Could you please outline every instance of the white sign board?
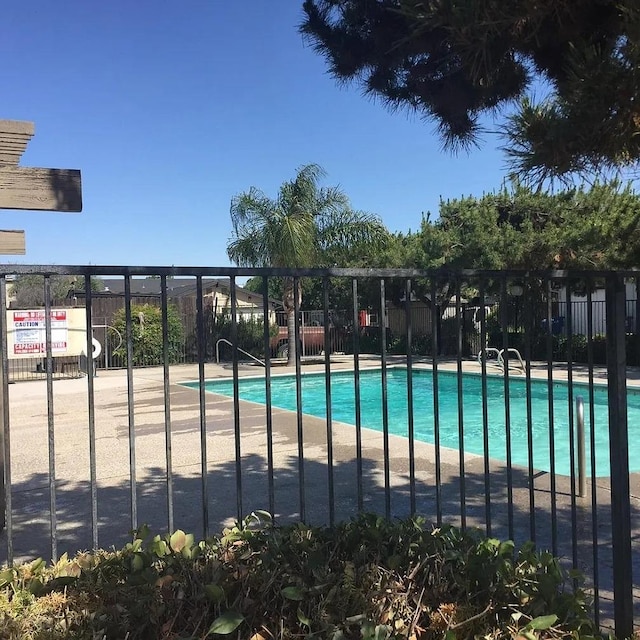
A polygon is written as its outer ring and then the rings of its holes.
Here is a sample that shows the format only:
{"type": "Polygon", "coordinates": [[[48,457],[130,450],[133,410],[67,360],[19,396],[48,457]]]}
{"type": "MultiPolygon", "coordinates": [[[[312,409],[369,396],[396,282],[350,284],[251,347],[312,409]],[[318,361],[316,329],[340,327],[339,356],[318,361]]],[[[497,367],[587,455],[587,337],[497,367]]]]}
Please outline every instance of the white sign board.
{"type": "MultiPolygon", "coordinates": [[[[13,351],[13,356],[24,356],[46,354],[46,318],[44,310],[20,310],[12,312],[12,327],[14,332],[13,351]]],[[[51,332],[51,348],[53,354],[67,352],[68,332],[67,311],[63,309],[50,310],[51,332]]]]}

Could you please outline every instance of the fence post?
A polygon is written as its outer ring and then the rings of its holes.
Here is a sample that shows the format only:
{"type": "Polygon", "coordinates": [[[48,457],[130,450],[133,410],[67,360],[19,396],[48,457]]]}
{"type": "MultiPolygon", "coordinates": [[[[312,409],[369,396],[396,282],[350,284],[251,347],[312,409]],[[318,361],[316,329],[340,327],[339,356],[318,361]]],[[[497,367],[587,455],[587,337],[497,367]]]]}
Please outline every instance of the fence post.
{"type": "MultiPolygon", "coordinates": [[[[4,435],[5,431],[5,404],[4,399],[5,377],[5,370],[4,363],[5,355],[3,352],[0,356],[0,532],[4,530],[6,523],[6,494],[5,471],[5,466],[6,462],[5,457],[6,444],[4,435]]],[[[0,312],[6,313],[6,309],[0,309],[0,312]]]]}
{"type": "MultiPolygon", "coordinates": [[[[4,530],[7,522],[7,492],[10,485],[10,479],[8,429],[8,421],[9,409],[6,403],[8,399],[8,355],[7,324],[6,279],[4,275],[0,279],[0,407],[0,532],[4,530]]],[[[9,539],[8,550],[12,543],[9,539]]],[[[11,537],[11,530],[7,533],[11,537]]]]}
{"type": "Polygon", "coordinates": [[[633,591],[629,478],[626,372],[626,348],[625,313],[626,301],[624,280],[618,273],[612,273],[607,276],[606,289],[606,335],[609,425],[611,484],[611,510],[615,633],[618,638],[630,638],[633,632],[633,591]]]}
{"type": "Polygon", "coordinates": [[[636,298],[635,303],[635,322],[634,331],[635,335],[636,361],[636,365],[640,366],[640,276],[636,276],[635,281],[635,294],[636,298]]]}

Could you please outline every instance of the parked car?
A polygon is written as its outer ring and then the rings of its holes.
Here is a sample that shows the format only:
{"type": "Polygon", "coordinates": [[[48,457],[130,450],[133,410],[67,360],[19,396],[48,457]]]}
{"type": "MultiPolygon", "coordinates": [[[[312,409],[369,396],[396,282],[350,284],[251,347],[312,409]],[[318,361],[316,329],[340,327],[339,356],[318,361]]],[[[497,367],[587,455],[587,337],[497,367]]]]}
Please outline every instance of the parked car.
{"type": "MultiPolygon", "coordinates": [[[[323,354],[325,347],[325,338],[324,315],[323,311],[303,311],[299,323],[299,353],[304,356],[312,356],[323,354]]],[[[278,314],[278,333],[271,341],[272,354],[282,358],[288,357],[289,345],[286,313],[278,314]]],[[[343,351],[343,346],[344,329],[335,326],[330,314],[329,325],[330,352],[343,351]]]]}

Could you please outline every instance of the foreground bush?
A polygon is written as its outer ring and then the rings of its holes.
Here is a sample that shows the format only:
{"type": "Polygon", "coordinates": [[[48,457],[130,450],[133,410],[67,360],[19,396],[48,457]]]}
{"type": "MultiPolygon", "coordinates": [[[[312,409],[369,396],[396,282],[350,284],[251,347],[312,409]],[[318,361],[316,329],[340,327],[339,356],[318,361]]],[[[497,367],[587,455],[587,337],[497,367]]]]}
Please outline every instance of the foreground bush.
{"type": "Polygon", "coordinates": [[[119,551],[83,553],[47,568],[41,560],[0,572],[0,638],[25,640],[96,639],[154,639],[170,640],[227,636],[255,640],[278,638],[309,638],[381,640],[395,638],[509,638],[518,636],[523,640],[566,637],[587,638],[596,634],[582,592],[566,584],[557,560],[547,553],[535,553],[529,545],[516,552],[513,545],[451,528],[428,530],[419,519],[391,523],[371,514],[332,529],[301,526],[271,527],[266,514],[257,513],[219,537],[199,544],[181,531],[163,539],[140,529],[134,541],[119,551]]]}

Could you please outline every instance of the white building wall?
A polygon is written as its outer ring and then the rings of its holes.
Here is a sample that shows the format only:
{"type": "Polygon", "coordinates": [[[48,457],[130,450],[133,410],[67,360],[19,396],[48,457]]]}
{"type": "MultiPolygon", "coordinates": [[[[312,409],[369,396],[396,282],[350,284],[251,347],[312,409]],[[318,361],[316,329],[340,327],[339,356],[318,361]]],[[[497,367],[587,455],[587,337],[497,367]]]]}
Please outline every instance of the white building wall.
{"type": "MultiPolygon", "coordinates": [[[[594,336],[606,334],[606,290],[597,288],[591,295],[592,305],[592,324],[594,336]]],[[[576,335],[580,334],[584,335],[588,334],[588,319],[587,296],[572,294],[571,298],[572,310],[572,333],[576,335]]],[[[636,327],[636,291],[635,282],[630,281],[626,283],[626,323],[629,331],[636,327]]],[[[558,291],[559,315],[565,316],[565,332],[567,329],[566,311],[567,299],[567,291],[564,287],[558,291]]]]}

